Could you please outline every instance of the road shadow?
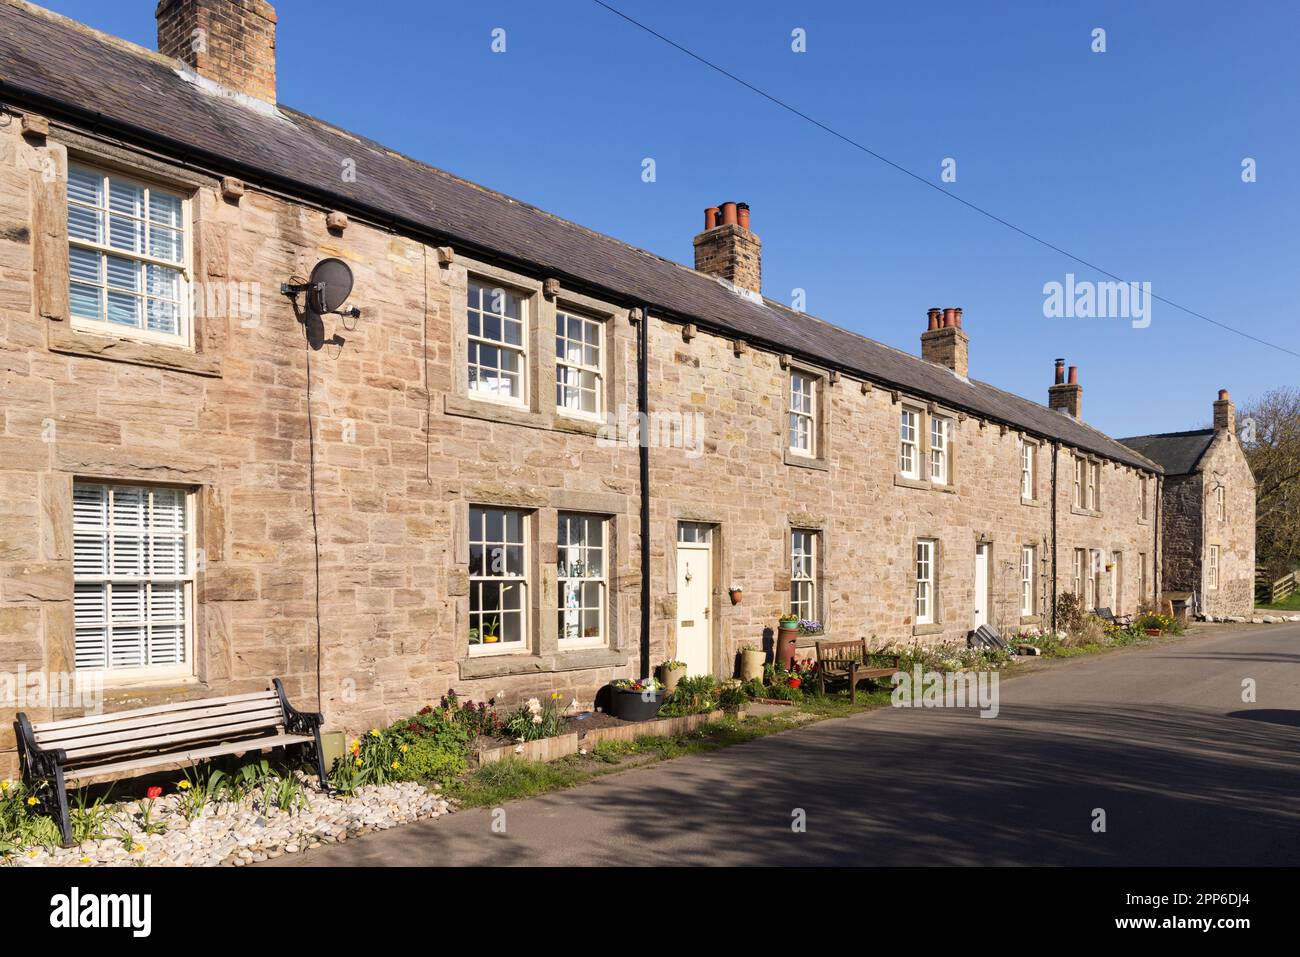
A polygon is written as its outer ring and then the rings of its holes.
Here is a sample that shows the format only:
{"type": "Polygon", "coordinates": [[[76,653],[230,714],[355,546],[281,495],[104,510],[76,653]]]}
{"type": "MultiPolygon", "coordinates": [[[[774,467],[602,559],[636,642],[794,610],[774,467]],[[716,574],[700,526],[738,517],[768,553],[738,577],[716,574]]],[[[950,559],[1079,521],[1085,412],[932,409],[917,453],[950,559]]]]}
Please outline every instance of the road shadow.
{"type": "Polygon", "coordinates": [[[1300,863],[1300,768],[1294,760],[1300,737],[1294,713],[1260,709],[1223,714],[1173,707],[1149,706],[1107,710],[1015,705],[993,720],[956,710],[890,710],[824,723],[733,747],[603,778],[579,788],[507,805],[508,834],[492,835],[490,812],[469,811],[311,854],[304,863],[452,865],[895,865],[1010,864],[1077,865],[1275,865],[1300,863]],[[1104,814],[1105,831],[1093,830],[1104,814]]]}

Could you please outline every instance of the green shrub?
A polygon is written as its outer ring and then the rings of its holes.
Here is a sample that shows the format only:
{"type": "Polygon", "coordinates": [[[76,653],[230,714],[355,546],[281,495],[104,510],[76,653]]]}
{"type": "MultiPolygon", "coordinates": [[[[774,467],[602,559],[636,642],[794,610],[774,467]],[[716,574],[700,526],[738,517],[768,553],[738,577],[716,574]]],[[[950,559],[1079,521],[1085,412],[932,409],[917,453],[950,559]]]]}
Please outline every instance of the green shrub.
{"type": "Polygon", "coordinates": [[[701,676],[682,678],[672,693],[666,697],[658,712],[660,717],[671,717],[710,712],[718,708],[720,690],[716,681],[712,676],[701,676]]]}
{"type": "Polygon", "coordinates": [[[410,743],[400,759],[400,766],[396,771],[396,777],[401,780],[428,781],[441,781],[462,774],[468,767],[468,748],[447,747],[428,737],[410,743]]]}
{"type": "Polygon", "coordinates": [[[1056,602],[1056,616],[1058,629],[1070,633],[1075,631],[1082,626],[1086,611],[1083,607],[1081,599],[1072,592],[1066,592],[1059,595],[1056,602]]]}
{"type": "Polygon", "coordinates": [[[426,707],[414,716],[394,723],[386,732],[395,750],[395,768],[390,760],[391,777],[397,780],[442,780],[459,774],[467,768],[472,726],[476,726],[474,721],[465,721],[463,709],[456,707],[438,708],[426,707]]]}
{"type": "Polygon", "coordinates": [[[748,696],[743,687],[736,681],[729,681],[722,686],[719,692],[718,701],[719,707],[726,711],[733,713],[746,703],[748,696]]]}

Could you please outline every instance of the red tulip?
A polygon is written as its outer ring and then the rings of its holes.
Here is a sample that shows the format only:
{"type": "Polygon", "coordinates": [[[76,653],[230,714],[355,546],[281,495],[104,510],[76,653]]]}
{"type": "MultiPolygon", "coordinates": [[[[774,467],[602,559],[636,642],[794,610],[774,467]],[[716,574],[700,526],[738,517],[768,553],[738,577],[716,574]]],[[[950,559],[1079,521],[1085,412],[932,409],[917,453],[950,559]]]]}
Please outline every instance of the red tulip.
{"type": "Polygon", "coordinates": [[[158,798],[162,795],[162,788],[158,786],[154,786],[147,789],[146,794],[147,799],[152,800],[158,798]]]}

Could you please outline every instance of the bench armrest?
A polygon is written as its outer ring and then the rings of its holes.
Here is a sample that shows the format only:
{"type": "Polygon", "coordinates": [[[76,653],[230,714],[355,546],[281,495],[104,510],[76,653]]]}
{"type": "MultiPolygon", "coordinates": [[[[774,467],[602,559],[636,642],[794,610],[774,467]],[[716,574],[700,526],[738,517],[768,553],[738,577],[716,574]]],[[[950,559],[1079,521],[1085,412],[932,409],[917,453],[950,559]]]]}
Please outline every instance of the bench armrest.
{"type": "Polygon", "coordinates": [[[15,717],[14,726],[22,772],[28,784],[34,786],[42,780],[54,777],[56,768],[66,764],[67,758],[65,749],[59,748],[43,748],[36,741],[31,722],[25,712],[19,712],[15,717]]]}
{"type": "Polygon", "coordinates": [[[273,684],[279,698],[284,713],[286,730],[296,733],[305,734],[316,733],[324,722],[323,713],[299,711],[291,705],[284,690],[281,680],[277,677],[273,679],[273,684]]]}

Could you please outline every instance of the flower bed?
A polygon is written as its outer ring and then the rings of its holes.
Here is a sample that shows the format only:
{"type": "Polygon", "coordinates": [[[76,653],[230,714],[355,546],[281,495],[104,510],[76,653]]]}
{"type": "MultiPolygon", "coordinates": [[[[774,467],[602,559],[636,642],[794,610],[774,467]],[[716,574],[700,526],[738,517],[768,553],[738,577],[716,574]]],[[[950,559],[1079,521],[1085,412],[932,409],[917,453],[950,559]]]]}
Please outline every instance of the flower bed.
{"type": "MultiPolygon", "coordinates": [[[[314,788],[315,779],[296,773],[303,790],[294,790],[292,799],[280,779],[267,779],[228,800],[215,800],[197,804],[191,786],[144,800],[94,804],[73,812],[82,840],[72,848],[59,847],[56,826],[48,818],[49,828],[41,828],[42,819],[32,819],[34,843],[11,847],[0,855],[0,863],[11,866],[91,866],[154,865],[187,867],[250,864],[418,820],[437,817],[450,811],[448,802],[416,782],[363,786],[355,794],[328,796],[314,788]]],[[[11,782],[6,791],[20,792],[21,785],[11,782]]],[[[25,805],[28,797],[14,794],[25,805]]],[[[161,788],[150,788],[148,794],[157,794],[161,788]]]]}

